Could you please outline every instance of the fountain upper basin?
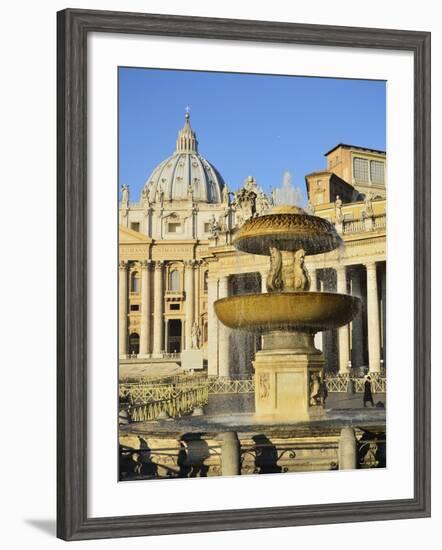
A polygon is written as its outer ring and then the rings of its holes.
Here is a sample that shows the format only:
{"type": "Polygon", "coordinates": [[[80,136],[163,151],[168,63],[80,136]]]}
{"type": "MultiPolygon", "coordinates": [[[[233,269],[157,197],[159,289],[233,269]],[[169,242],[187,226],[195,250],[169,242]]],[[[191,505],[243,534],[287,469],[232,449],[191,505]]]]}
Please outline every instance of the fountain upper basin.
{"type": "Polygon", "coordinates": [[[264,332],[280,330],[295,330],[307,332],[316,332],[340,327],[349,323],[358,313],[360,309],[360,299],[354,296],[336,293],[314,292],[280,292],[238,295],[217,300],[214,304],[215,311],[218,318],[223,324],[232,329],[240,329],[252,332],[264,332]]]}

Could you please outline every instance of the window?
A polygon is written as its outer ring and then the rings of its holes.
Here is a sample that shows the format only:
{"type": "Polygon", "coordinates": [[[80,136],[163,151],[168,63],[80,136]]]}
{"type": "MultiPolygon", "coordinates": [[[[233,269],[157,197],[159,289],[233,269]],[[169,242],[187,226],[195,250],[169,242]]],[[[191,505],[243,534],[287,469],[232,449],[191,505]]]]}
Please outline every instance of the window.
{"type": "Polygon", "coordinates": [[[176,303],[172,303],[171,305],[170,303],[170,310],[180,310],[180,304],[176,303]]]}
{"type": "Polygon", "coordinates": [[[168,232],[171,233],[177,233],[181,232],[181,223],[174,222],[170,222],[169,224],[168,222],[168,232]]]}
{"type": "Polygon", "coordinates": [[[139,232],[140,230],[140,223],[138,222],[131,222],[130,227],[131,230],[139,232]]]}
{"type": "Polygon", "coordinates": [[[384,184],[384,163],[380,161],[371,161],[370,164],[370,178],[372,183],[377,184],[384,184]]]}
{"type": "Polygon", "coordinates": [[[139,273],[135,271],[131,273],[130,284],[130,291],[134,293],[139,293],[140,289],[140,284],[139,273]]]}
{"type": "Polygon", "coordinates": [[[209,223],[204,223],[204,231],[205,233],[209,233],[211,230],[211,224],[209,223]]]}
{"type": "Polygon", "coordinates": [[[204,277],[203,288],[206,293],[208,290],[208,271],[205,271],[204,273],[204,277]]]}
{"type": "Polygon", "coordinates": [[[178,270],[175,269],[170,272],[169,290],[173,291],[179,291],[180,289],[180,276],[178,270]]]}
{"type": "Polygon", "coordinates": [[[140,309],[140,308],[139,304],[131,304],[130,307],[130,311],[139,311],[140,309]]]}
{"type": "Polygon", "coordinates": [[[368,165],[368,160],[357,157],[353,159],[353,164],[354,180],[362,182],[369,182],[368,165]]]}

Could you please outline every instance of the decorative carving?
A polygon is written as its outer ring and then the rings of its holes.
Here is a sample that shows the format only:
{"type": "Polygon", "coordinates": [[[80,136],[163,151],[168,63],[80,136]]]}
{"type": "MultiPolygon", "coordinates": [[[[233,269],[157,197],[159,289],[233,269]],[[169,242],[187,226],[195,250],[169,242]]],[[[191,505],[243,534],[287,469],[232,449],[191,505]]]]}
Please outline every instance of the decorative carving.
{"type": "Polygon", "coordinates": [[[321,389],[320,376],[316,373],[310,374],[310,387],[309,400],[310,406],[316,406],[322,404],[321,389]]]}
{"type": "Polygon", "coordinates": [[[261,399],[265,399],[269,398],[270,394],[270,373],[260,373],[259,378],[259,395],[261,399]]]}
{"type": "Polygon", "coordinates": [[[367,451],[361,461],[361,465],[366,468],[374,468],[379,465],[379,461],[377,456],[379,448],[376,441],[371,441],[368,445],[367,451]]]}
{"type": "Polygon", "coordinates": [[[258,190],[255,179],[251,176],[249,176],[246,181],[244,186],[235,193],[234,196],[233,206],[235,207],[237,214],[237,225],[240,225],[256,214],[256,203],[258,195],[258,190]]]}
{"type": "Polygon", "coordinates": [[[342,200],[341,200],[339,195],[336,196],[335,205],[335,215],[336,223],[342,223],[343,219],[342,208],[342,200]]]}
{"type": "Polygon", "coordinates": [[[192,349],[199,349],[200,342],[201,336],[201,330],[199,326],[196,322],[193,323],[191,334],[191,341],[192,349]]]}
{"type": "Polygon", "coordinates": [[[333,225],[329,221],[316,216],[310,216],[298,207],[289,207],[290,211],[280,211],[250,219],[237,231],[233,243],[235,247],[244,252],[255,254],[269,254],[269,249],[277,241],[279,250],[290,250],[294,251],[303,248],[307,254],[317,254],[332,251],[340,245],[341,241],[333,225]]]}
{"type": "Polygon", "coordinates": [[[122,193],[122,198],[121,202],[126,205],[128,204],[129,200],[129,187],[127,184],[123,184],[121,187],[122,193]]]}
{"type": "Polygon", "coordinates": [[[282,267],[282,256],[280,251],[275,247],[270,247],[270,267],[266,282],[267,291],[270,292],[279,291],[283,290],[282,267]]]}
{"type": "Polygon", "coordinates": [[[311,279],[308,273],[308,271],[305,265],[305,250],[301,249],[294,253],[294,267],[293,271],[294,275],[294,291],[309,291],[311,284],[311,279]]]}

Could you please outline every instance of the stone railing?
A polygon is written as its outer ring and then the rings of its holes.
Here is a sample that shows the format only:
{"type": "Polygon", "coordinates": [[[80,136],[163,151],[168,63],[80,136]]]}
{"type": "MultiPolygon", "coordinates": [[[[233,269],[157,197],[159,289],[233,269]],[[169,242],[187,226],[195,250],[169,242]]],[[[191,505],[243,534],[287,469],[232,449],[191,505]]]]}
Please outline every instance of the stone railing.
{"type": "Polygon", "coordinates": [[[351,233],[357,233],[365,231],[365,227],[364,220],[348,220],[343,222],[343,232],[344,234],[351,233]]]}
{"type": "MultiPolygon", "coordinates": [[[[357,392],[355,393],[364,392],[364,388],[365,378],[355,377],[343,374],[339,375],[333,376],[326,376],[325,380],[328,392],[357,392]]],[[[386,379],[384,375],[370,374],[373,393],[386,393],[386,379]]]]}
{"type": "Polygon", "coordinates": [[[386,444],[385,431],[381,429],[366,431],[363,427],[353,428],[332,428],[318,439],[307,432],[279,435],[273,431],[267,435],[260,432],[238,433],[233,431],[216,434],[204,433],[184,433],[179,439],[174,435],[161,434],[150,440],[127,432],[120,434],[120,480],[207,477],[225,475],[239,475],[315,471],[327,471],[341,469],[370,468],[385,468],[386,444]]]}
{"type": "Polygon", "coordinates": [[[353,220],[343,220],[342,225],[338,224],[337,226],[338,232],[342,230],[342,234],[349,234],[358,233],[382,229],[386,227],[386,214],[382,214],[375,216],[371,217],[367,217],[363,219],[353,220]]]}
{"type": "Polygon", "coordinates": [[[375,229],[380,228],[385,228],[386,226],[386,215],[384,214],[382,215],[376,216],[373,218],[374,226],[375,229]]]}
{"type": "Polygon", "coordinates": [[[208,376],[208,390],[209,394],[235,394],[254,393],[254,379],[233,379],[225,378],[214,376],[208,376]]]}
{"type": "Polygon", "coordinates": [[[177,417],[193,411],[197,407],[201,407],[208,403],[208,385],[206,376],[182,376],[178,381],[171,383],[157,383],[153,382],[147,383],[119,383],[120,414],[125,410],[127,420],[135,422],[154,420],[160,416],[177,417]]]}

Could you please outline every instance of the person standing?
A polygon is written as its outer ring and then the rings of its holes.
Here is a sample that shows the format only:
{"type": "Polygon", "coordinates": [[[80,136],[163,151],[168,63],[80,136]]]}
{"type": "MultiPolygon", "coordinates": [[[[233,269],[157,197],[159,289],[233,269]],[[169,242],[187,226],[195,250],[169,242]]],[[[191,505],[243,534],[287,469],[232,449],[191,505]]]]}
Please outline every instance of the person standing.
{"type": "Polygon", "coordinates": [[[372,407],[374,407],[373,395],[372,392],[371,377],[368,375],[365,376],[363,403],[365,408],[368,401],[369,402],[371,403],[372,407]]]}

